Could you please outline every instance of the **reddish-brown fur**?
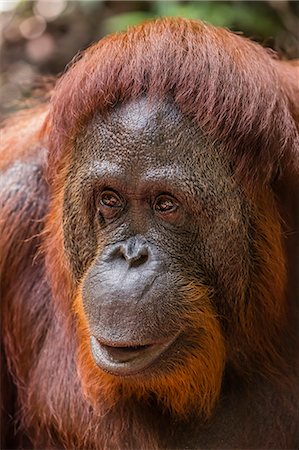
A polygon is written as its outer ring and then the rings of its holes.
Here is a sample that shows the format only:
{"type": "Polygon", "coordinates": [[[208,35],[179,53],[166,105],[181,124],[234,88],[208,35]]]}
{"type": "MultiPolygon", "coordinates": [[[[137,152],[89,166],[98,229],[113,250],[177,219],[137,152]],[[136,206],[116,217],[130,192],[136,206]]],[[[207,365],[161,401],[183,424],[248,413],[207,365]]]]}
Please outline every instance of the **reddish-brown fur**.
{"type": "MultiPolygon", "coordinates": [[[[144,92],[155,98],[170,93],[185,114],[196,120],[200,127],[213,138],[227,144],[228,151],[238,160],[238,171],[248,179],[267,178],[274,164],[286,155],[287,163],[291,166],[295,159],[298,169],[298,133],[293,118],[290,113],[290,104],[295,105],[295,99],[282,89],[281,82],[280,63],[258,45],[222,29],[212,27],[199,22],[184,20],[177,22],[165,19],[134,28],[125,34],[105,38],[87,50],[59,82],[53,98],[50,115],[50,134],[51,158],[59,158],[66,145],[75,135],[96,109],[104,112],[117,102],[136,97],[144,92]]],[[[299,89],[294,75],[288,86],[298,94],[299,89]]]]}
{"type": "MultiPolygon", "coordinates": [[[[292,348],[292,341],[295,292],[294,285],[296,257],[294,248],[298,243],[297,223],[292,210],[292,198],[296,197],[296,179],[299,167],[298,101],[299,97],[298,72],[295,66],[278,60],[260,46],[230,32],[193,21],[164,19],[134,28],[126,33],[107,37],[87,50],[57,83],[50,106],[26,112],[6,124],[2,140],[1,165],[4,175],[15,161],[41,167],[42,176],[32,180],[24,173],[24,184],[19,189],[4,187],[4,203],[0,218],[1,275],[4,364],[9,369],[5,379],[6,412],[12,415],[21,428],[10,441],[13,428],[8,418],[8,442],[12,447],[26,445],[26,434],[34,448],[153,448],[179,445],[166,430],[173,415],[187,425],[190,409],[203,419],[209,417],[214,431],[199,441],[210,447],[276,446],[270,435],[271,428],[258,412],[253,424],[249,424],[235,440],[234,419],[227,425],[217,408],[225,362],[231,368],[235,377],[249,383],[256,379],[268,380],[274,390],[276,400],[267,402],[268,387],[251,388],[248,403],[243,398],[236,410],[236,417],[243,415],[242,407],[255,408],[262,401],[267,415],[274,414],[279,407],[284,418],[277,417],[282,434],[281,445],[294,445],[288,438],[297,426],[296,401],[298,393],[292,348]],[[63,187],[72,156],[73,142],[95,111],[105,114],[117,103],[145,94],[152,100],[172,96],[180,109],[212,139],[224,146],[236,170],[236,175],[254,206],[255,264],[247,299],[235,291],[235,301],[230,306],[230,323],[225,339],[212,304],[213,294],[195,282],[186,287],[186,317],[194,327],[194,343],[198,338],[196,330],[206,329],[206,346],[198,348],[187,360],[185,370],[174,370],[172,374],[153,382],[152,391],[156,393],[158,404],[162,405],[163,417],[155,417],[150,408],[151,401],[142,383],[122,385],[99,370],[92,359],[88,343],[88,326],[83,310],[79,286],[74,283],[63,251],[62,218],[63,187]],[[269,185],[279,167],[282,176],[274,196],[269,185]],[[286,191],[289,195],[282,208],[277,205],[286,191]],[[198,298],[202,299],[202,311],[193,306],[198,298]],[[291,250],[284,242],[289,233],[292,240],[291,250]],[[192,371],[203,374],[199,380],[193,378],[192,371]],[[141,398],[145,402],[142,410],[138,402],[141,398]],[[258,426],[257,438],[250,439],[258,426]]],[[[228,403],[234,412],[234,402],[228,403]]]]}

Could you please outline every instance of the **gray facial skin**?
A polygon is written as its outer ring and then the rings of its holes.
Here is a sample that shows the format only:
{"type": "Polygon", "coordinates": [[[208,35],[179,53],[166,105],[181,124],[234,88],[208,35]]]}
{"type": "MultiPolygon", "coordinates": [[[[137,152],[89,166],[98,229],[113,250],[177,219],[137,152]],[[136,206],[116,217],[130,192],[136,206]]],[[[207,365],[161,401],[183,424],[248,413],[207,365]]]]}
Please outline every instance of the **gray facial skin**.
{"type": "Polygon", "coordinates": [[[92,335],[91,346],[95,362],[104,369],[117,375],[130,375],[144,371],[155,363],[160,370],[166,370],[167,360],[188,335],[182,315],[184,300],[180,289],[193,281],[213,288],[215,305],[221,315],[226,310],[226,299],[236,294],[248,273],[247,225],[244,212],[246,207],[242,194],[234,181],[228,161],[221,150],[207,141],[203,134],[178,111],[170,100],[159,103],[150,103],[145,97],[125,105],[117,106],[105,119],[96,115],[76,142],[74,162],[69,173],[64,204],[64,222],[65,244],[74,275],[78,282],[83,281],[83,302],[92,335]],[[163,352],[163,364],[160,357],[163,352]]]}

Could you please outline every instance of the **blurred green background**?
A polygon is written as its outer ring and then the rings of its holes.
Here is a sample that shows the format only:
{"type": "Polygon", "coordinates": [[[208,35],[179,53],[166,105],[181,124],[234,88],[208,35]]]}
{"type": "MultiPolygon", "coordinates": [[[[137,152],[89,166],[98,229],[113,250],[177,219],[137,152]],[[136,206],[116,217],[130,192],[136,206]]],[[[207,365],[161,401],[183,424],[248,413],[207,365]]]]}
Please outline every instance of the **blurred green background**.
{"type": "Polygon", "coordinates": [[[125,29],[129,26],[151,18],[162,16],[178,16],[202,20],[240,32],[266,46],[274,49],[284,58],[299,58],[299,1],[240,1],[236,0],[224,1],[122,1],[80,0],[75,1],[59,0],[0,0],[1,54],[1,112],[5,114],[16,109],[20,100],[31,96],[33,88],[37,86],[40,76],[60,74],[78,51],[83,49],[106,34],[125,29]]]}

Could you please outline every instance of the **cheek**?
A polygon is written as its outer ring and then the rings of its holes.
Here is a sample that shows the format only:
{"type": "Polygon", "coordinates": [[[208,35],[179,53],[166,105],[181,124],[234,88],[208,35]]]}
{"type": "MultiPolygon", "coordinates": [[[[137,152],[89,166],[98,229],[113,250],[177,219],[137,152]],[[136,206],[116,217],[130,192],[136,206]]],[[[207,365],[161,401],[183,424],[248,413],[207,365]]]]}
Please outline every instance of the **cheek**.
{"type": "Polygon", "coordinates": [[[249,234],[247,222],[248,213],[238,197],[231,198],[227,197],[222,203],[216,204],[209,214],[208,219],[200,221],[198,233],[198,245],[196,249],[197,255],[213,285],[222,293],[232,292],[236,295],[240,294],[247,282],[249,275],[249,234]]]}
{"type": "Polygon", "coordinates": [[[84,199],[80,198],[76,190],[70,188],[65,191],[63,210],[63,223],[64,245],[71,269],[75,278],[80,280],[90,265],[102,243],[97,231],[98,227],[96,214],[91,202],[84,201],[84,199]]]}

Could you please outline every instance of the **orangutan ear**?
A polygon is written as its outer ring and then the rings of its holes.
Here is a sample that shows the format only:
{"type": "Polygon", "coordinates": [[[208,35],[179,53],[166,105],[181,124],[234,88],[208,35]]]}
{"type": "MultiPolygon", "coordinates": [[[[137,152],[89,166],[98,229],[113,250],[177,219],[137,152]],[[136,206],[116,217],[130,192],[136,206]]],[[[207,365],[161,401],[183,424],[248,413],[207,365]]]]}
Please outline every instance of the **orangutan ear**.
{"type": "Polygon", "coordinates": [[[299,59],[292,61],[283,61],[277,62],[279,65],[279,72],[283,89],[287,96],[291,113],[298,126],[298,133],[299,131],[299,59]]]}
{"type": "Polygon", "coordinates": [[[288,297],[293,299],[295,305],[299,298],[299,269],[298,265],[299,245],[299,60],[292,61],[276,61],[281,85],[282,96],[280,101],[285,102],[285,106],[289,113],[289,118],[290,124],[289,131],[285,133],[285,141],[289,140],[289,144],[286,145],[284,154],[273,172],[272,186],[275,193],[283,230],[284,244],[285,251],[288,256],[288,288],[287,286],[288,297]]]}
{"type": "Polygon", "coordinates": [[[285,147],[285,151],[282,156],[280,166],[276,173],[280,176],[275,176],[275,172],[274,174],[273,181],[284,179],[288,184],[290,183],[294,184],[298,183],[299,173],[299,60],[292,61],[276,61],[280,83],[280,87],[282,93],[281,102],[285,104],[283,105],[289,117],[289,126],[285,133],[285,141],[281,144],[285,147]]]}

